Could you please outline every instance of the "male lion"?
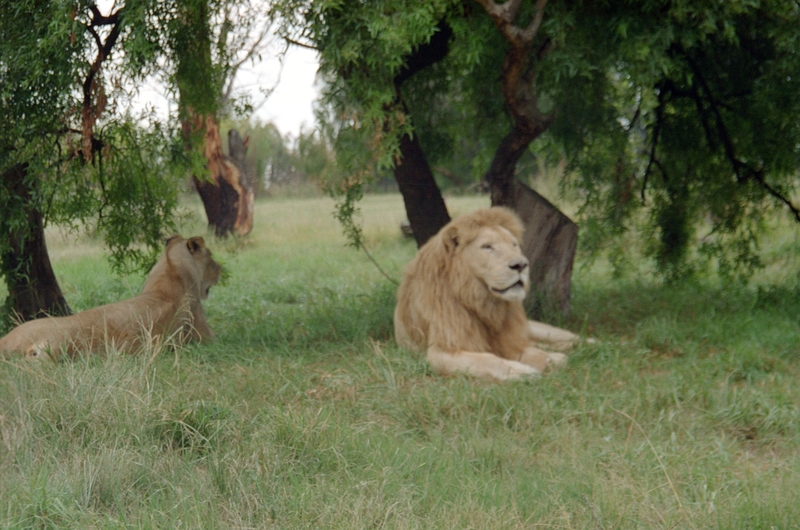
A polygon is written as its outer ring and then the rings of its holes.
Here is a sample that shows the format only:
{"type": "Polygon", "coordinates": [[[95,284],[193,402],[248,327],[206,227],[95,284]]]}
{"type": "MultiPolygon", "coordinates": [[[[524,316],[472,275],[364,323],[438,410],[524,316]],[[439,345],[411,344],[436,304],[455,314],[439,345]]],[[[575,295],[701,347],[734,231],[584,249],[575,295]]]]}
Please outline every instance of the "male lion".
{"type": "Polygon", "coordinates": [[[521,252],[519,241],[523,231],[522,222],[510,209],[499,207],[476,211],[453,220],[425,244],[407,267],[397,294],[398,301],[394,315],[395,338],[400,346],[417,350],[427,350],[427,358],[435,372],[443,375],[464,372],[477,377],[502,380],[539,375],[549,366],[566,363],[565,355],[535,348],[534,343],[549,343],[559,349],[571,347],[580,338],[571,332],[527,319],[522,303],[529,288],[529,261],[521,252]]]}
{"type": "Polygon", "coordinates": [[[21,324],[0,340],[0,352],[17,352],[31,358],[49,358],[56,360],[63,354],[73,357],[80,352],[103,352],[109,347],[132,353],[140,350],[145,341],[174,338],[181,342],[196,339],[212,339],[214,335],[206,321],[200,299],[207,298],[210,287],[219,281],[221,266],[214,261],[202,237],[194,237],[187,240],[179,236],[172,236],[167,242],[165,252],[147,276],[141,294],[127,300],[90,309],[72,316],[43,318],[21,324]]]}

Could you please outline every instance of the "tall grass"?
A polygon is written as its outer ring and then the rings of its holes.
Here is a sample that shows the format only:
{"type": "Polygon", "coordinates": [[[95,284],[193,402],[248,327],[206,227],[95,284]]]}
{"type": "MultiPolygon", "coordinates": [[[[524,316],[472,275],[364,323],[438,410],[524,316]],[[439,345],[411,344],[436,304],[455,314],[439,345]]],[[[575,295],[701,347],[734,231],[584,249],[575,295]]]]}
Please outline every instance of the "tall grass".
{"type": "MultiPolygon", "coordinates": [[[[602,339],[574,350],[567,368],[536,381],[491,384],[462,377],[434,377],[420,355],[397,348],[392,339],[391,319],[395,288],[362,254],[346,247],[326,198],[269,200],[258,204],[255,233],[243,242],[208,241],[232,274],[226,285],[215,287],[205,309],[217,342],[132,357],[117,354],[58,363],[30,364],[11,357],[0,362],[0,528],[798,528],[800,520],[796,492],[800,490],[800,301],[796,275],[784,271],[774,284],[724,286],[713,280],[666,287],[642,275],[613,280],[601,264],[575,267],[573,315],[561,324],[602,339]]],[[[126,297],[140,289],[142,277],[113,277],[96,242],[50,234],[55,271],[74,310],[126,297]]],[[[397,195],[369,197],[362,206],[369,249],[395,279],[416,249],[399,234],[403,203],[397,195]]],[[[793,262],[795,240],[781,236],[775,244],[774,261],[793,262]]],[[[486,204],[485,199],[461,197],[448,204],[456,215],[486,204]]],[[[199,222],[185,228],[186,235],[202,232],[199,222]]]]}

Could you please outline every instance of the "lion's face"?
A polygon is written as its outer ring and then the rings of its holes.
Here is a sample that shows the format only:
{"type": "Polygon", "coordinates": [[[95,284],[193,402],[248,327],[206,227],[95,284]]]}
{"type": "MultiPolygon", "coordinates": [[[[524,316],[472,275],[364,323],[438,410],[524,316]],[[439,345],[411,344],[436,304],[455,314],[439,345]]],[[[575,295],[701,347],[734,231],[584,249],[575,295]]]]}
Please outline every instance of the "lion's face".
{"type": "Polygon", "coordinates": [[[529,261],[522,253],[518,240],[510,231],[501,226],[485,226],[479,229],[477,236],[462,249],[461,256],[467,266],[476,278],[481,281],[492,295],[508,302],[521,302],[525,298],[529,285],[529,261]]]}

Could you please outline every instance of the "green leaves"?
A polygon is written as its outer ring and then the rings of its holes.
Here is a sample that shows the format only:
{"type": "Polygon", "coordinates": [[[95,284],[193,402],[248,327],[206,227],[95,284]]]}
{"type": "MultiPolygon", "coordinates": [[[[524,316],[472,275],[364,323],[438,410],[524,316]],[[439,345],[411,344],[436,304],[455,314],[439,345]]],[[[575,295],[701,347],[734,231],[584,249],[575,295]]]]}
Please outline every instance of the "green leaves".
{"type": "MultiPolygon", "coordinates": [[[[556,122],[531,148],[540,160],[569,162],[565,183],[584,201],[581,216],[583,248],[608,249],[611,240],[634,230],[648,241],[642,248],[667,277],[683,276],[709,260],[721,271],[747,271],[756,266],[761,212],[781,207],[800,220],[800,207],[789,199],[797,193],[800,147],[800,39],[797,32],[800,14],[792,3],[736,1],[715,3],[674,0],[667,2],[619,2],[584,4],[548,3],[537,44],[538,58],[528,66],[537,72],[536,95],[544,111],[556,110],[556,122]]],[[[320,49],[322,68],[329,78],[324,101],[340,125],[335,131],[337,153],[348,176],[392,166],[400,133],[417,134],[432,166],[441,166],[462,177],[480,178],[510,121],[499,82],[506,46],[490,19],[478,7],[440,2],[413,4],[387,0],[365,4],[344,1],[307,3],[304,33],[320,49]],[[453,31],[448,57],[402,83],[402,98],[408,112],[394,104],[396,92],[393,80],[409,53],[428,40],[443,19],[453,31]]],[[[521,24],[531,12],[518,16],[521,24]]]]}
{"type": "MultiPolygon", "coordinates": [[[[9,233],[25,239],[28,212],[38,210],[47,221],[102,234],[112,253],[112,263],[120,269],[149,267],[163,246],[162,237],[170,229],[187,161],[177,131],[146,114],[135,116],[117,107],[130,84],[154,69],[162,24],[151,18],[170,14],[170,7],[157,2],[139,1],[101,8],[81,2],[44,2],[25,0],[0,6],[0,102],[0,119],[5,124],[0,133],[0,174],[22,163],[27,169],[26,185],[19,189],[0,188],[0,254],[10,251],[9,233]],[[90,77],[98,48],[93,32],[103,36],[102,17],[118,17],[123,21],[119,39],[94,76],[90,77]],[[83,142],[87,112],[91,117],[91,153],[85,153],[87,144],[83,142]],[[92,81],[90,109],[83,97],[86,80],[92,81]]],[[[0,266],[0,277],[12,272],[0,266]]]]}

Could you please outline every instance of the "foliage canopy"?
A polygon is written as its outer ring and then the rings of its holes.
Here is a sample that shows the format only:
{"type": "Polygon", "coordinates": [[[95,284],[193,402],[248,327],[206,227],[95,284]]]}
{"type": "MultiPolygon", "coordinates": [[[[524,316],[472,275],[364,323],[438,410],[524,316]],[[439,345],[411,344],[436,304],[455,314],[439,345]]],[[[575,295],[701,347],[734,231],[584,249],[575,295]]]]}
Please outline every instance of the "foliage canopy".
{"type": "Polygon", "coordinates": [[[262,3],[248,0],[134,0],[100,7],[92,0],[26,1],[0,3],[0,118],[5,126],[0,131],[0,176],[21,175],[21,179],[6,178],[0,187],[0,273],[9,285],[26,285],[37,292],[31,269],[31,241],[43,239],[31,225],[31,215],[48,222],[87,230],[102,237],[111,252],[111,261],[118,269],[149,268],[163,245],[163,236],[173,231],[179,190],[184,186],[187,167],[197,176],[206,173],[199,150],[188,151],[175,115],[159,121],[152,108],[134,113],[129,105],[147,76],[160,76],[176,97],[180,91],[183,103],[203,112],[223,107],[236,112],[248,109],[248,101],[237,94],[231,80],[243,63],[261,50],[269,23],[262,3]]]}
{"type": "MultiPolygon", "coordinates": [[[[569,163],[563,184],[581,197],[584,248],[624,248],[624,234],[635,229],[648,239],[646,252],[669,278],[685,275],[703,258],[714,260],[722,273],[750,270],[758,264],[758,239],[765,211],[782,207],[800,222],[800,208],[792,199],[797,190],[800,159],[799,39],[800,9],[796,2],[735,0],[723,3],[667,0],[650,2],[548,2],[528,68],[536,74],[535,90],[542,112],[556,111],[552,125],[531,148],[540,161],[569,163]]],[[[368,3],[340,0],[285,3],[284,35],[320,50],[328,121],[339,152],[350,152],[341,162],[349,183],[370,160],[385,168],[396,162],[399,136],[410,131],[418,135],[430,161],[476,179],[482,175],[510,120],[500,89],[500,69],[508,46],[480,4],[444,1],[423,3],[395,0],[368,3]],[[396,105],[396,80],[409,67],[408,58],[440,31],[452,31],[448,57],[402,82],[403,107],[396,105]]],[[[524,2],[517,19],[523,25],[533,17],[534,5],[524,2]]]]}
{"type": "Polygon", "coordinates": [[[137,84],[153,69],[159,49],[153,39],[154,21],[164,7],[157,2],[134,2],[103,15],[93,2],[44,2],[30,0],[2,5],[3,26],[0,30],[0,97],[4,127],[0,132],[0,173],[20,164],[26,168],[26,183],[31,193],[23,197],[3,188],[0,204],[4,214],[0,217],[0,252],[8,251],[8,234],[15,230],[25,233],[25,209],[40,210],[46,221],[75,227],[85,223],[104,238],[111,249],[113,262],[119,266],[149,266],[165,228],[169,230],[186,161],[174,128],[155,119],[150,111],[135,116],[125,108],[131,95],[126,88],[137,84]]]}

